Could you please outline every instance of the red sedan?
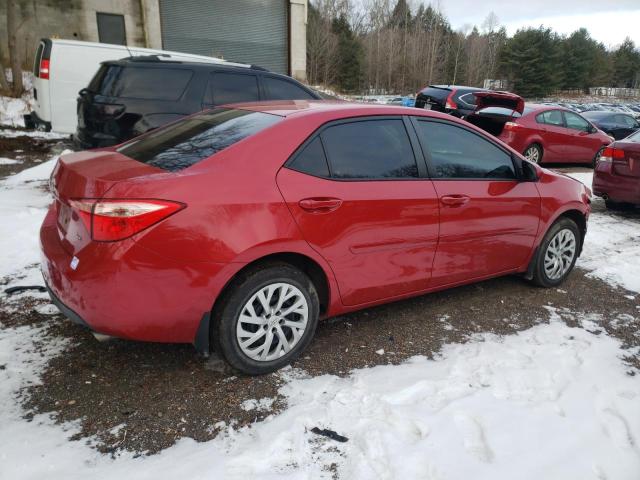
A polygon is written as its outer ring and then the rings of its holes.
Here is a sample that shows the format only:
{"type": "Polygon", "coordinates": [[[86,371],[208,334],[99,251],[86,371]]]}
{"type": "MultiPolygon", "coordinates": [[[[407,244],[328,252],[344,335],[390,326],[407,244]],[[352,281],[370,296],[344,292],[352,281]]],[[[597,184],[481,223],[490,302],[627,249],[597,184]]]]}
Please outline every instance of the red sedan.
{"type": "Polygon", "coordinates": [[[614,209],[630,205],[640,205],[640,130],[625,139],[617,141],[605,149],[596,166],[593,178],[593,186],[594,194],[604,198],[607,208],[614,209]]]}
{"type": "Polygon", "coordinates": [[[214,344],[230,364],[249,375],[272,371],[294,360],[311,341],[318,319],[487,278],[519,272],[541,286],[557,286],[567,277],[581,251],[589,210],[589,189],[571,178],[537,167],[480,129],[448,115],[402,107],[297,101],[266,104],[249,104],[206,111],[136,138],[121,146],[63,156],[51,176],[54,201],[41,227],[42,271],[54,303],[70,318],[101,334],[144,341],[193,343],[204,354],[214,344]]]}
{"type": "Polygon", "coordinates": [[[486,102],[489,107],[484,108],[482,104],[483,99],[478,99],[478,111],[466,119],[491,133],[535,163],[592,163],[594,166],[602,151],[613,139],[580,115],[562,107],[544,105],[528,104],[519,110],[523,114],[516,118],[510,118],[511,113],[517,114],[517,112],[491,106],[491,98],[487,98],[486,102]]]}

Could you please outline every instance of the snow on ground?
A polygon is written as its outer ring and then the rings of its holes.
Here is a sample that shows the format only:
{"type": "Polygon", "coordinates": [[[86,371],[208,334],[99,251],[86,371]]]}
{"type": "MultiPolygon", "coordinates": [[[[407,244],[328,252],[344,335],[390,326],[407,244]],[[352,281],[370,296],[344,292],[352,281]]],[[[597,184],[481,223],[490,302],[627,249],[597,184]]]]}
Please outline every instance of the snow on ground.
{"type": "MultiPolygon", "coordinates": [[[[539,325],[516,335],[501,337],[490,334],[475,335],[465,344],[446,345],[437,359],[416,357],[400,365],[354,370],[346,379],[329,375],[307,378],[304,372],[286,368],[280,373],[284,382],[281,392],[287,405],[283,412],[245,429],[228,429],[216,439],[202,444],[185,438],[159,454],[141,458],[125,452],[115,459],[102,455],[83,442],[68,440],[77,430],[76,424],[56,425],[49,415],[37,415],[31,423],[22,419],[18,399],[20,389],[37,379],[47,360],[64,349],[64,342],[35,327],[0,328],[0,469],[0,477],[10,479],[41,478],[70,480],[90,477],[97,480],[185,478],[204,479],[303,479],[332,478],[334,468],[345,479],[585,479],[637,480],[640,467],[640,375],[629,376],[619,341],[603,333],[590,313],[549,309],[539,325]],[[349,439],[344,444],[311,433],[313,427],[333,430],[349,439]],[[568,316],[587,328],[569,327],[561,320],[568,316]]],[[[0,277],[25,275],[36,284],[38,253],[37,232],[49,200],[43,188],[53,166],[53,160],[0,181],[0,277]]],[[[632,225],[620,219],[610,222],[608,214],[594,213],[581,267],[597,269],[606,267],[598,241],[608,232],[609,258],[615,260],[605,280],[640,290],[627,274],[626,265],[615,254],[632,241],[632,225]]],[[[244,402],[247,409],[264,409],[270,398],[244,402]]]]}
{"type": "MultiPolygon", "coordinates": [[[[588,226],[588,231],[583,252],[578,261],[578,266],[589,271],[590,275],[633,291],[640,291],[640,216],[633,219],[614,213],[598,213],[591,214],[588,226]]],[[[568,174],[591,188],[593,176],[591,172],[581,172],[568,174]]],[[[604,202],[595,196],[592,200],[594,204],[604,202]]]]}
{"type": "MultiPolygon", "coordinates": [[[[24,127],[24,120],[23,115],[31,112],[36,104],[33,95],[33,75],[29,72],[23,72],[23,84],[26,92],[20,98],[16,98],[0,96],[0,125],[8,125],[14,127],[24,127]]],[[[10,70],[6,70],[8,71],[10,80],[10,70]]]]}

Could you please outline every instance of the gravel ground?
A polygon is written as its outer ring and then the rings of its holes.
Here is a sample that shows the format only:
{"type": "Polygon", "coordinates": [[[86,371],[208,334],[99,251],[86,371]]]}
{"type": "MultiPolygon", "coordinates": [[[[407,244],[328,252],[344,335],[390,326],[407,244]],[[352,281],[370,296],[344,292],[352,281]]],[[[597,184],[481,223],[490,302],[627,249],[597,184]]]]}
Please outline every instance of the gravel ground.
{"type": "MultiPolygon", "coordinates": [[[[248,426],[283,407],[277,391],[283,380],[283,372],[255,378],[242,376],[230,370],[215,354],[207,359],[197,356],[192,346],[152,344],[116,340],[100,343],[86,330],[71,323],[58,314],[47,313],[46,301],[25,298],[10,306],[0,306],[0,322],[7,327],[28,324],[46,324],[50,336],[69,338],[69,345],[63,354],[52,360],[44,372],[42,385],[28,387],[24,396],[25,417],[30,418],[37,413],[50,412],[58,422],[76,421],[82,428],[76,439],[90,443],[103,452],[116,455],[122,449],[144,454],[154,453],[170,446],[183,436],[202,441],[212,439],[224,425],[248,426]],[[243,408],[243,401],[273,398],[261,408],[243,408]]],[[[474,333],[487,332],[508,335],[545,321],[550,316],[544,306],[554,306],[569,325],[577,324],[570,311],[603,315],[598,322],[608,333],[623,340],[625,347],[640,346],[640,296],[632,295],[576,270],[561,288],[547,290],[534,287],[517,277],[505,277],[370,309],[321,322],[310,348],[293,366],[312,375],[346,375],[354,368],[401,362],[414,355],[435,356],[443,344],[464,341],[474,333]],[[624,322],[615,322],[623,314],[631,316],[624,322]]],[[[17,149],[26,158],[18,165],[0,166],[0,177],[33,165],[69,146],[67,141],[48,141],[24,137],[0,138],[0,156],[15,158],[17,149]]],[[[629,355],[629,364],[640,368],[640,358],[629,355]]],[[[7,278],[0,285],[8,285],[7,278]]]]}

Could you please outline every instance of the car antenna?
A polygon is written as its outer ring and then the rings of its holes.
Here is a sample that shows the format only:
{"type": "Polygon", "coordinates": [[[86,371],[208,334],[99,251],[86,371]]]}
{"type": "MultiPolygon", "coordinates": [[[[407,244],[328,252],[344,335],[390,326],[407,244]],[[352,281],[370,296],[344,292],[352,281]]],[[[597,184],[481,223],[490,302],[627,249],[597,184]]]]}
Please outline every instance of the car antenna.
{"type": "Polygon", "coordinates": [[[126,48],[129,54],[129,57],[131,58],[134,56],[131,53],[129,48],[128,45],[125,44],[125,48],[126,48]]]}

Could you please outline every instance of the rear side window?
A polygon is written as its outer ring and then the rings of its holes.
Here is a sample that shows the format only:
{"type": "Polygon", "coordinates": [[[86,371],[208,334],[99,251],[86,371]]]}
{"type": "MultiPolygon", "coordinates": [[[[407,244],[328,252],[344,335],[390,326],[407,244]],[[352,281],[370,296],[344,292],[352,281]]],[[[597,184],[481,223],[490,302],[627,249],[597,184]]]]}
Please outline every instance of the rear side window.
{"type": "Polygon", "coordinates": [[[221,105],[230,103],[247,102],[255,101],[259,100],[258,86],[257,77],[254,75],[250,75],[230,73],[216,73],[211,76],[209,85],[210,95],[215,105],[221,105]]]}
{"type": "Polygon", "coordinates": [[[476,97],[473,93],[465,93],[467,94],[460,95],[458,99],[462,102],[470,106],[475,106],[477,98],[476,97]]]}
{"type": "Polygon", "coordinates": [[[511,180],[516,178],[513,162],[510,155],[480,136],[465,129],[449,124],[435,122],[417,121],[418,127],[417,131],[421,144],[430,154],[431,176],[435,179],[507,179],[511,180]]]}
{"type": "Polygon", "coordinates": [[[178,171],[193,165],[258,132],[280,121],[282,117],[264,113],[241,110],[217,108],[187,118],[181,121],[159,129],[132,141],[119,148],[118,152],[143,163],[170,171],[178,171]]]}
{"type": "Polygon", "coordinates": [[[550,110],[542,113],[536,116],[536,119],[538,123],[548,124],[551,125],[564,127],[564,122],[562,116],[562,112],[558,110],[550,110]]]}
{"type": "Polygon", "coordinates": [[[272,77],[263,77],[263,81],[268,93],[268,100],[286,100],[309,99],[313,99],[314,97],[302,88],[299,86],[289,81],[272,77]]]}
{"type": "Polygon", "coordinates": [[[401,119],[385,119],[360,121],[336,125],[329,127],[322,132],[322,140],[330,165],[332,178],[347,179],[378,179],[411,178],[418,177],[418,170],[408,135],[401,119]]]}
{"type": "Polygon", "coordinates": [[[326,158],[320,137],[317,137],[305,146],[303,150],[299,152],[288,167],[294,170],[314,176],[321,177],[328,177],[330,175],[326,158]]]}
{"type": "Polygon", "coordinates": [[[146,68],[130,67],[128,66],[121,69],[111,88],[110,96],[126,98],[149,99],[172,101],[178,100],[182,95],[193,75],[193,71],[188,69],[154,68],[146,68]]]}

